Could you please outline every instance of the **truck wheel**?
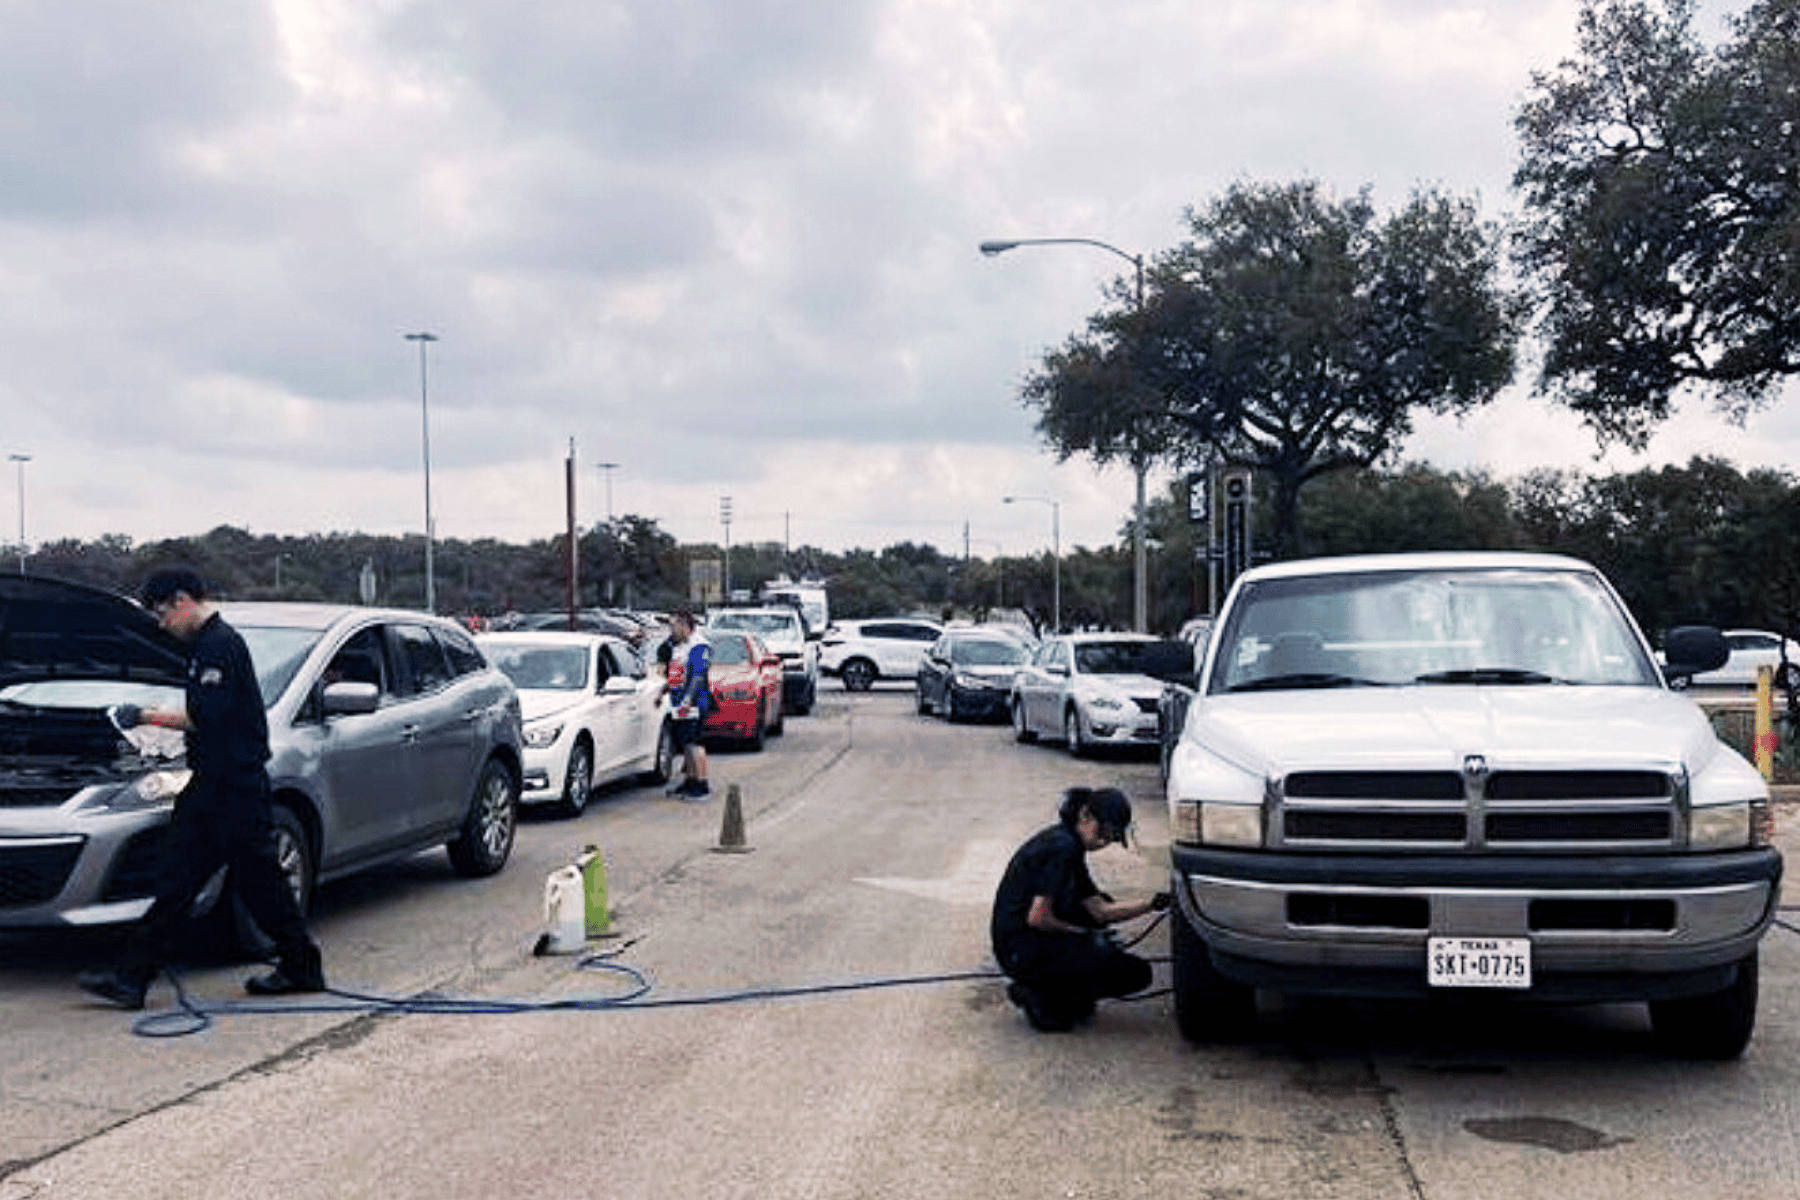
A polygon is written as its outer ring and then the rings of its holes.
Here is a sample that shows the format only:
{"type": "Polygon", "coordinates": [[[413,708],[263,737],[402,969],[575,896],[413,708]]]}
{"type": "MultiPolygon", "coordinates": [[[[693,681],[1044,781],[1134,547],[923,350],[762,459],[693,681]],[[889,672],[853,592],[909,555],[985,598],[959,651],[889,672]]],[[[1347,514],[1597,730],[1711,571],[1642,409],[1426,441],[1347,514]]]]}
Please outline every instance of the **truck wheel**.
{"type": "Polygon", "coordinates": [[[1737,964],[1736,979],[1721,991],[1690,998],[1650,1002],[1652,1035],[1662,1051],[1676,1057],[1724,1061],[1741,1057],[1753,1033],[1758,996],[1759,957],[1754,953],[1737,964]]]}
{"type": "Polygon", "coordinates": [[[1249,1032],[1255,1021],[1255,990],[1225,978],[1215,970],[1204,942],[1177,908],[1170,913],[1173,991],[1175,1015],[1179,1031],[1187,1041],[1197,1044],[1220,1043],[1240,1039],[1249,1032]]]}

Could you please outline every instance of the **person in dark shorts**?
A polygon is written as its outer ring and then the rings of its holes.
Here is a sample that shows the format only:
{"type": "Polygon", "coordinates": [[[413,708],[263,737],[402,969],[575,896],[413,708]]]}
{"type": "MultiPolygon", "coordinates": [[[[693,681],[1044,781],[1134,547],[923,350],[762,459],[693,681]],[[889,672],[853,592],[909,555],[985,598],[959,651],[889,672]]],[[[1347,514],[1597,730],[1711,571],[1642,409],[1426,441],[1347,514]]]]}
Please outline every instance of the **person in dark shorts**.
{"type": "Polygon", "coordinates": [[[208,602],[205,582],[192,570],[171,567],[151,574],[139,597],[164,628],[189,645],[184,711],[146,711],[124,704],[111,711],[120,730],[148,724],[185,730],[190,781],[175,801],[156,893],[148,915],[127,941],[121,964],[111,971],[83,973],[78,983],[89,993],[126,1009],[142,1009],[148,987],[169,955],[171,941],[202,887],[221,866],[229,867],[234,886],[260,928],[274,943],[279,957],[276,969],[246,980],[246,990],[260,996],[323,991],[325,987],[320,954],[276,857],[271,792],[266,766],[270,753],[264,703],[248,650],[242,638],[208,602]]]}
{"type": "Polygon", "coordinates": [[[1106,927],[1169,907],[1168,892],[1139,901],[1117,901],[1099,890],[1087,869],[1086,855],[1113,842],[1124,844],[1131,821],[1130,801],[1116,788],[1069,788],[1060,804],[1058,823],[1036,833],[1015,852],[997,890],[990,924],[995,957],[1011,980],[1006,994],[1024,1012],[1033,1028],[1045,1032],[1065,1031],[1092,1015],[1098,998],[1126,996],[1148,987],[1153,976],[1149,963],[1117,946],[1106,927]]]}
{"type": "Polygon", "coordinates": [[[670,658],[667,665],[666,676],[670,702],[672,747],[683,754],[683,778],[666,789],[668,795],[691,799],[702,799],[710,795],[707,756],[701,736],[702,722],[712,703],[709,682],[710,646],[700,633],[693,613],[683,607],[671,616],[670,658]]]}

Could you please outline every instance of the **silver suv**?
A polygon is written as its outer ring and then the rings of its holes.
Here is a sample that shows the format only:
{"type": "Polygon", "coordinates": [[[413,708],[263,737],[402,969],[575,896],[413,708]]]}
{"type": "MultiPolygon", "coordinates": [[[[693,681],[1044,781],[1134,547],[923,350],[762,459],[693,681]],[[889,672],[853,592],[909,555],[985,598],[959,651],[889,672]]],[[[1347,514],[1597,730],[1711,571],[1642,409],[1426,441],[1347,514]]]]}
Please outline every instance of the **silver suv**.
{"type": "MultiPolygon", "coordinates": [[[[487,663],[468,634],[453,622],[416,612],[322,605],[221,602],[217,607],[248,643],[268,712],[278,857],[303,908],[319,882],[443,844],[457,872],[490,875],[504,867],[513,845],[520,785],[520,710],[513,684],[487,663]]],[[[118,702],[179,709],[186,653],[136,604],[109,593],[49,579],[0,577],[0,927],[88,926],[137,920],[148,909],[173,799],[188,779],[180,733],[147,725],[119,734],[104,711],[118,702]]],[[[202,906],[213,906],[220,891],[203,892],[202,906]]]]}

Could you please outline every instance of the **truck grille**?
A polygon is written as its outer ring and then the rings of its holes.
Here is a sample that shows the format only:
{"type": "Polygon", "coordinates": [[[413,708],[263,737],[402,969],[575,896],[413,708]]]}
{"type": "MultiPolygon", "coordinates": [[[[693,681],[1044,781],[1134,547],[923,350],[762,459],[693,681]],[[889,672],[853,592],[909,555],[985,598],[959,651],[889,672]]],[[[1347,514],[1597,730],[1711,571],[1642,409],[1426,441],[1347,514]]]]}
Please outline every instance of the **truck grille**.
{"type": "Polygon", "coordinates": [[[1685,794],[1677,776],[1657,771],[1556,771],[1498,770],[1465,774],[1449,771],[1325,771],[1292,773],[1272,788],[1275,834],[1281,846],[1351,852],[1390,850],[1426,852],[1617,852],[1670,850],[1683,838],[1685,794]]]}

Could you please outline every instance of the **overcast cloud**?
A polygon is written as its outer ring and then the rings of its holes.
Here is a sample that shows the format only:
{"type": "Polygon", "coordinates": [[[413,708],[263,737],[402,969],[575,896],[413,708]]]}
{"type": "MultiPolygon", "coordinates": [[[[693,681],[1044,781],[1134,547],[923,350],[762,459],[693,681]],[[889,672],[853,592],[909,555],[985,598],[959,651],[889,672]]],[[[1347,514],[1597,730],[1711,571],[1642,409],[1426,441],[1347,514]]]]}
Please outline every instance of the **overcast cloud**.
{"type": "MultiPolygon", "coordinates": [[[[992,237],[1089,237],[1149,255],[1180,240],[1183,213],[1240,180],[1321,179],[1342,195],[1368,184],[1385,207],[1421,183],[1480,196],[1485,216],[1505,216],[1516,149],[1510,121],[1531,74],[1572,53],[1576,0],[1111,0],[266,0],[0,0],[0,450],[23,454],[28,540],[121,533],[140,541],[234,524],[256,533],[415,532],[423,527],[419,354],[403,334],[426,329],[433,507],[439,537],[533,541],[562,529],[564,456],[575,441],[583,523],[614,512],[649,515],[682,541],[719,540],[719,497],[733,497],[732,542],[789,540],[836,550],[917,541],[984,556],[1046,549],[1051,529],[1043,505],[1002,505],[1006,493],[1057,498],[1064,547],[1114,542],[1130,507],[1130,477],[1047,454],[1016,397],[1021,376],[1090,314],[1127,263],[1088,247],[1029,248],[984,260],[975,245],[992,237]]],[[[1644,456],[1594,460],[1592,438],[1523,391],[1468,422],[1425,422],[1407,456],[1509,476],[1539,465],[1622,470],[1714,452],[1746,466],[1795,462],[1800,424],[1788,402],[1737,431],[1703,409],[1682,415],[1644,456]]],[[[15,478],[3,480],[0,541],[16,537],[15,478]]]]}

